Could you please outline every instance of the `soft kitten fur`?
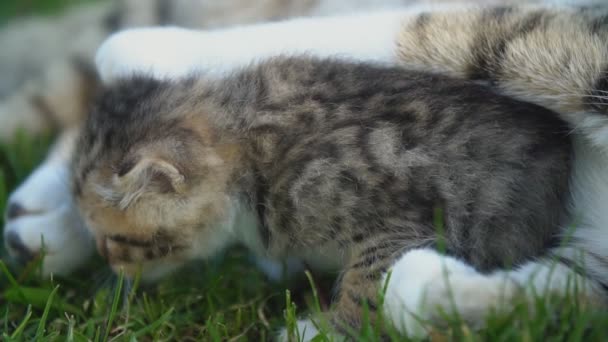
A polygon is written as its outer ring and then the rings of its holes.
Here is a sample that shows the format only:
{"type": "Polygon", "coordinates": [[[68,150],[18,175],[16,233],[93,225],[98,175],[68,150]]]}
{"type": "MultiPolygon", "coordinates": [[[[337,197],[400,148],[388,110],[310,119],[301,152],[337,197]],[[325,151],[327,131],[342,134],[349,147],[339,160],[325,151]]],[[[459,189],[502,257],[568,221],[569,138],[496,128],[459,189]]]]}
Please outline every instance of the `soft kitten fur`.
{"type": "Polygon", "coordinates": [[[488,88],[436,75],[329,60],[277,58],[216,81],[194,78],[172,83],[143,78],[121,81],[103,94],[86,122],[73,162],[75,198],[102,252],[114,269],[124,269],[132,277],[141,266],[143,279],[193,258],[213,256],[219,249],[240,240],[258,254],[278,259],[297,257],[310,263],[309,255],[341,271],[336,302],[329,319],[340,329],[344,323],[357,328],[364,302],[374,314],[383,275],[400,255],[414,248],[445,245],[446,251],[482,271],[517,265],[542,253],[553,240],[565,211],[571,152],[565,124],[547,109],[494,94],[488,88]],[[236,214],[257,213],[249,226],[237,226],[236,214]],[[443,216],[445,238],[433,226],[434,214],[443,216]]]}

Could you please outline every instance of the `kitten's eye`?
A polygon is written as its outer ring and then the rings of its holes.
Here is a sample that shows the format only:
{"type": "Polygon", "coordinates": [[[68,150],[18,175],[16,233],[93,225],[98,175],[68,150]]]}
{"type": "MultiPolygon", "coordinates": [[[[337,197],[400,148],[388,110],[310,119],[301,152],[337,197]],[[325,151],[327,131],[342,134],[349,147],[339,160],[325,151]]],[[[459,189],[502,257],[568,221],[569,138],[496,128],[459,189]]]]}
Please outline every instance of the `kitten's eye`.
{"type": "Polygon", "coordinates": [[[121,163],[117,169],[117,175],[120,177],[124,176],[126,174],[135,166],[136,162],[135,160],[131,159],[127,159],[121,163]]]}

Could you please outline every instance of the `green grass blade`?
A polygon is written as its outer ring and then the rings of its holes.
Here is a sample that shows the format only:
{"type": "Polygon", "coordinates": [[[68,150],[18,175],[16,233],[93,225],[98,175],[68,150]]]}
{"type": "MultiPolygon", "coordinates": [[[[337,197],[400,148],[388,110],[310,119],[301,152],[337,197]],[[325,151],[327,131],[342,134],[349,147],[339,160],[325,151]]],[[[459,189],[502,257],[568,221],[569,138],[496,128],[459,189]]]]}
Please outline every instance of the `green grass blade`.
{"type": "Polygon", "coordinates": [[[96,330],[94,339],[92,340],[95,342],[99,342],[101,334],[101,330],[99,326],[96,330]]]}
{"type": "Polygon", "coordinates": [[[291,294],[289,290],[286,290],[285,293],[286,307],[284,313],[285,323],[285,327],[287,332],[290,339],[295,338],[298,342],[300,339],[300,333],[297,328],[297,324],[296,307],[291,298],[291,294]]]}
{"type": "Polygon", "coordinates": [[[6,305],[5,309],[4,322],[4,327],[3,331],[8,331],[8,323],[9,309],[9,305],[6,305]]]}
{"type": "Polygon", "coordinates": [[[159,327],[164,323],[169,320],[170,316],[174,313],[174,308],[170,308],[170,309],[155,321],[143,328],[133,334],[132,337],[140,337],[148,333],[149,332],[153,331],[159,327]]]}
{"type": "Polygon", "coordinates": [[[48,298],[47,303],[42,316],[39,322],[39,323],[34,340],[39,341],[41,341],[44,333],[47,319],[55,296],[59,288],[58,284],[51,293],[48,298]]]}
{"type": "MultiPolygon", "coordinates": [[[[22,290],[21,287],[15,278],[11,274],[3,260],[0,260],[0,271],[5,275],[9,282],[12,286],[12,289],[16,292],[20,299],[24,300],[25,301],[27,300],[25,295],[22,290]]],[[[4,295],[6,298],[6,293],[4,295]]]]}
{"type": "Polygon", "coordinates": [[[11,339],[15,339],[20,338],[32,315],[32,313],[31,306],[28,306],[25,318],[23,319],[21,323],[13,333],[11,336],[11,339]]]}
{"type": "Polygon", "coordinates": [[[318,296],[316,284],[315,284],[311,274],[308,270],[304,272],[308,280],[313,293],[314,307],[316,313],[320,313],[321,311],[319,296],[318,296]]]}
{"type": "Polygon", "coordinates": [[[109,335],[111,331],[113,322],[115,317],[118,310],[118,306],[120,301],[124,279],[124,273],[122,270],[119,274],[119,277],[117,287],[115,291],[112,303],[110,314],[109,314],[107,323],[103,340],[104,342],[108,341],[109,335]]]}
{"type": "MultiPolygon", "coordinates": [[[[20,286],[18,287],[12,287],[8,289],[3,293],[4,299],[10,302],[16,303],[27,304],[31,305],[35,308],[44,309],[47,304],[47,300],[53,290],[45,288],[20,286]]],[[[81,309],[68,303],[63,299],[56,296],[51,304],[53,309],[60,311],[65,311],[79,316],[84,318],[84,314],[81,309]]]]}
{"type": "Polygon", "coordinates": [[[8,268],[2,259],[1,261],[0,259],[0,269],[2,272],[6,277],[12,286],[18,288],[20,287],[17,281],[12,275],[8,269],[8,268]]]}

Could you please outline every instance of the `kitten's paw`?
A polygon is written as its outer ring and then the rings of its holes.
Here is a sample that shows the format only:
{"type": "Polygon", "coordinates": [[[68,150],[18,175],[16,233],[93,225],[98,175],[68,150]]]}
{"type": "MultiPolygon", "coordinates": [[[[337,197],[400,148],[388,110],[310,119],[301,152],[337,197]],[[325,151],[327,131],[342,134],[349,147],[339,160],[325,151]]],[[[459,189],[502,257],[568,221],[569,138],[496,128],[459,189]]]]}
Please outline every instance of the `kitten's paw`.
{"type": "Polygon", "coordinates": [[[193,72],[197,71],[197,63],[200,46],[204,45],[200,38],[201,32],[171,27],[149,28],[132,29],[113,34],[103,42],[96,54],[95,61],[97,69],[103,82],[107,84],[114,82],[118,79],[136,74],[144,74],[161,79],[167,79],[184,77],[193,72]]]}
{"type": "Polygon", "coordinates": [[[69,166],[65,163],[47,162],[40,167],[10,196],[5,215],[4,240],[10,256],[17,261],[28,262],[43,253],[45,257],[42,264],[42,275],[59,274],[64,275],[69,273],[81,266],[88,260],[95,250],[93,240],[83,223],[79,214],[73,203],[69,185],[69,166]]]}
{"type": "Polygon", "coordinates": [[[444,256],[431,249],[418,249],[406,253],[397,261],[393,267],[385,298],[384,311],[386,316],[399,331],[411,337],[422,338],[428,335],[427,325],[437,323],[440,318],[439,313],[444,312],[450,313],[455,311],[468,323],[476,327],[484,321],[489,309],[499,306],[519,292],[519,288],[514,281],[507,280],[503,277],[482,275],[466,264],[454,258],[444,256]]]}

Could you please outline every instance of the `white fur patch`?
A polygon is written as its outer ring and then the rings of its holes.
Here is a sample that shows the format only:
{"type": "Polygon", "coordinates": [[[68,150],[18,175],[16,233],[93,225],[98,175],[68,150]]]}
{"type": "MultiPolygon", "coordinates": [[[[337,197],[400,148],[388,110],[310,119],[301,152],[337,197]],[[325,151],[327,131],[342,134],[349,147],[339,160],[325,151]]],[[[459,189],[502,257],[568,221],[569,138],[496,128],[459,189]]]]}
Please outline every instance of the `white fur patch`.
{"type": "MultiPolygon", "coordinates": [[[[587,139],[579,135],[573,135],[574,157],[571,181],[571,222],[565,229],[564,236],[574,236],[573,248],[589,252],[604,260],[608,259],[608,139],[604,140],[603,146],[597,147],[598,141],[591,142],[587,139]]],[[[608,266],[597,259],[588,257],[583,261],[589,273],[593,275],[604,283],[608,285],[608,266]]]]}
{"type": "MultiPolygon", "coordinates": [[[[411,337],[422,338],[428,335],[426,327],[427,323],[433,323],[440,311],[459,313],[468,323],[477,326],[481,325],[489,309],[498,307],[518,292],[518,286],[510,280],[497,276],[491,277],[482,275],[466,264],[452,257],[443,256],[431,249],[416,249],[406,253],[394,264],[385,296],[384,312],[387,318],[400,332],[411,337]]],[[[384,275],[382,284],[384,285],[388,275],[384,275]]]]}
{"type": "Polygon", "coordinates": [[[7,220],[4,230],[5,237],[9,232],[15,232],[31,253],[39,253],[44,247],[45,258],[42,265],[43,274],[67,274],[86,263],[95,250],[92,237],[85,228],[82,220],[73,202],[70,189],[69,157],[74,141],[74,132],[67,132],[59,139],[46,161],[31,174],[22,185],[13,192],[9,199],[9,203],[17,203],[29,213],[12,220],[7,220]]]}
{"type": "Polygon", "coordinates": [[[97,68],[104,82],[109,83],[126,76],[136,73],[143,73],[158,78],[165,79],[180,78],[192,73],[201,72],[209,77],[218,77],[262,59],[280,55],[293,55],[306,54],[318,57],[331,57],[391,64],[395,64],[396,39],[402,25],[424,11],[462,9],[464,4],[454,4],[434,5],[429,4],[396,10],[371,12],[332,17],[303,18],[273,23],[269,23],[209,31],[190,30],[172,27],[135,29],[123,31],[110,36],[100,47],[95,58],[97,68]]]}
{"type": "Polygon", "coordinates": [[[263,24],[212,31],[200,31],[175,28],[156,28],[136,29],[120,32],[107,39],[100,48],[96,56],[96,65],[104,82],[109,83],[116,79],[136,73],[144,73],[160,78],[179,78],[194,72],[201,72],[209,76],[220,76],[259,60],[278,55],[307,54],[326,57],[332,56],[372,61],[392,61],[394,40],[400,26],[401,16],[398,11],[377,13],[373,15],[307,19],[299,19],[276,23],[263,24]]]}

